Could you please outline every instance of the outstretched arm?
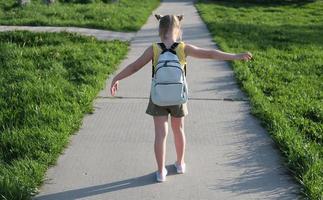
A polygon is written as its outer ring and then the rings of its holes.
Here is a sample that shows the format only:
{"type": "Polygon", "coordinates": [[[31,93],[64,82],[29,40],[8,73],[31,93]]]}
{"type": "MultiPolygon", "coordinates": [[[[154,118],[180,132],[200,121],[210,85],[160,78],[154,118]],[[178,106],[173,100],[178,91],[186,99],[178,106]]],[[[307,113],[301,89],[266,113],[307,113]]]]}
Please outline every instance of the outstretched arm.
{"type": "Polygon", "coordinates": [[[223,52],[219,50],[211,49],[206,49],[197,47],[193,45],[187,44],[185,46],[185,54],[188,56],[190,56],[198,58],[206,58],[210,59],[227,60],[249,60],[252,58],[252,54],[249,52],[242,53],[238,54],[235,54],[223,52]]]}
{"type": "Polygon", "coordinates": [[[139,70],[150,61],[152,60],[153,56],[153,50],[152,46],[149,46],[144,52],[137,60],[130,64],[115,76],[112,81],[110,89],[111,94],[113,97],[118,89],[119,80],[121,80],[133,74],[139,70]]]}

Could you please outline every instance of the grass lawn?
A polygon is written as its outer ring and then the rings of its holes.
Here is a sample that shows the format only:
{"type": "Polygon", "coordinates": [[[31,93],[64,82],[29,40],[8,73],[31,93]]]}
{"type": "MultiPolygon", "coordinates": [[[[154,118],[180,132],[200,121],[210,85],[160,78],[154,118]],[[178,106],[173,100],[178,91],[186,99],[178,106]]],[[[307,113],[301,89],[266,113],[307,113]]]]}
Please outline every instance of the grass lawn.
{"type": "Polygon", "coordinates": [[[29,199],[41,183],[48,166],[55,163],[57,158],[62,150],[67,144],[70,136],[80,127],[84,114],[92,111],[92,101],[104,86],[107,75],[115,70],[117,65],[128,51],[128,43],[116,41],[106,42],[98,41],[92,37],[87,37],[69,33],[35,33],[19,31],[17,32],[0,32],[0,39],[0,158],[0,199],[29,199]]]}
{"type": "Polygon", "coordinates": [[[105,3],[101,0],[97,0],[92,3],[85,4],[77,3],[61,3],[60,1],[56,0],[55,3],[49,6],[43,3],[43,0],[32,0],[31,4],[25,7],[17,6],[16,1],[18,0],[0,0],[0,24],[5,25],[17,25],[58,26],[68,26],[87,27],[112,30],[117,31],[137,31],[144,24],[151,13],[159,4],[159,0],[119,0],[115,3],[105,3]]]}
{"type": "Polygon", "coordinates": [[[233,67],[237,78],[241,86],[250,96],[253,114],[260,118],[267,129],[278,145],[285,157],[289,168],[297,179],[303,186],[303,194],[312,199],[323,199],[323,66],[323,1],[318,1],[314,3],[298,4],[269,4],[265,5],[249,3],[208,1],[204,0],[196,4],[197,8],[212,34],[214,39],[223,50],[233,52],[249,51],[253,53],[255,59],[251,62],[234,62],[233,67]]]}

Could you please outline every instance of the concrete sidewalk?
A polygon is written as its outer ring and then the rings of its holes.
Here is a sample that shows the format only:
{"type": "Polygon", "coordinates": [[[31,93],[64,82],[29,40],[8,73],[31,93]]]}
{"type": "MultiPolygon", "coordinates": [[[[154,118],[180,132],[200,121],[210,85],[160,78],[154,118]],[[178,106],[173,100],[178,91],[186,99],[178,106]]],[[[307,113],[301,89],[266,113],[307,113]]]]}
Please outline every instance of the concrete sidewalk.
{"type": "MultiPolygon", "coordinates": [[[[266,132],[260,125],[259,121],[250,114],[250,107],[246,97],[237,87],[232,70],[227,63],[209,60],[188,59],[188,71],[187,75],[191,99],[188,104],[189,114],[186,119],[187,149],[186,153],[187,173],[183,175],[177,175],[173,166],[176,157],[171,131],[168,136],[166,162],[169,174],[165,183],[159,184],[155,182],[156,165],[153,150],[154,136],[153,119],[144,113],[148,102],[151,72],[151,63],[147,64],[142,70],[125,80],[121,81],[118,96],[124,98],[109,98],[107,90],[101,91],[94,104],[95,110],[94,114],[88,115],[84,118],[82,127],[77,134],[72,137],[69,146],[58,160],[57,165],[48,170],[45,183],[40,190],[40,194],[33,199],[51,200],[92,199],[118,200],[169,199],[201,200],[230,199],[298,199],[299,188],[282,164],[282,159],[279,152],[266,132]]],[[[186,0],[168,0],[163,2],[155,12],[162,14],[184,14],[183,29],[185,42],[207,48],[214,48],[215,44],[211,40],[208,30],[198,15],[192,1],[186,0]]],[[[152,42],[159,41],[157,30],[158,24],[152,15],[131,42],[131,49],[128,56],[120,66],[124,67],[136,59],[152,42]]],[[[111,80],[106,80],[108,89],[111,80]]]]}

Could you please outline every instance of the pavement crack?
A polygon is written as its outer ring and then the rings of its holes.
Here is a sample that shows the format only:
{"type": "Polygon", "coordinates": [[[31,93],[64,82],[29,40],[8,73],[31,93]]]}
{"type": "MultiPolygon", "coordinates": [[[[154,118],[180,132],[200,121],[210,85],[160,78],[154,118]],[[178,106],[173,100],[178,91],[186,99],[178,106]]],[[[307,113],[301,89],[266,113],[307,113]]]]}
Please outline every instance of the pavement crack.
{"type": "MultiPolygon", "coordinates": [[[[236,102],[245,101],[249,101],[249,99],[245,98],[199,98],[193,97],[188,99],[190,100],[188,101],[229,101],[236,102]]],[[[137,100],[144,99],[150,99],[147,97],[136,97],[126,96],[128,97],[120,96],[111,97],[109,96],[99,96],[95,99],[135,99],[133,100],[139,99],[137,100]]]]}

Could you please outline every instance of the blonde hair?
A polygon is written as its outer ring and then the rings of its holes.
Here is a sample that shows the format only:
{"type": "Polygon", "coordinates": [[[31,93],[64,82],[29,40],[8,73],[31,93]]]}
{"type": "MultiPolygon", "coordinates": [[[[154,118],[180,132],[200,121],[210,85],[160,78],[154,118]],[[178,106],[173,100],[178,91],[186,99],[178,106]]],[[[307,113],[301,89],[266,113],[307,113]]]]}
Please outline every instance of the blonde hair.
{"type": "Polygon", "coordinates": [[[179,31],[179,39],[182,40],[182,36],[181,27],[180,21],[183,19],[183,15],[175,16],[177,15],[166,15],[164,16],[155,14],[156,19],[159,21],[159,36],[164,39],[170,37],[168,34],[171,32],[169,31],[175,31],[173,30],[178,29],[179,31]]]}

